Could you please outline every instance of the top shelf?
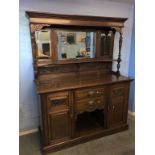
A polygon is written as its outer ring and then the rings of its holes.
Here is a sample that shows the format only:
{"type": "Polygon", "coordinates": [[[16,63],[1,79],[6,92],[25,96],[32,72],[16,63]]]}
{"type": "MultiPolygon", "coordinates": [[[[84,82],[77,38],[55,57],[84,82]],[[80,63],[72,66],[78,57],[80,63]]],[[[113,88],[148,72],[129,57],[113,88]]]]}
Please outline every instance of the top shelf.
{"type": "Polygon", "coordinates": [[[29,17],[30,23],[43,23],[55,25],[69,25],[84,26],[88,26],[88,27],[92,26],[96,26],[100,27],[105,26],[124,27],[124,23],[127,19],[127,18],[109,17],[95,16],[77,15],[56,14],[44,12],[38,12],[30,11],[26,11],[26,15],[29,17]]]}
{"type": "Polygon", "coordinates": [[[67,60],[63,59],[65,60],[59,60],[54,62],[53,63],[51,59],[38,59],[37,64],[36,62],[37,67],[43,67],[48,65],[63,64],[76,64],[88,62],[110,62],[117,61],[116,59],[104,58],[105,59],[101,58],[95,58],[91,59],[93,58],[88,58],[84,59],[80,58],[82,59],[65,59],[67,60]]]}

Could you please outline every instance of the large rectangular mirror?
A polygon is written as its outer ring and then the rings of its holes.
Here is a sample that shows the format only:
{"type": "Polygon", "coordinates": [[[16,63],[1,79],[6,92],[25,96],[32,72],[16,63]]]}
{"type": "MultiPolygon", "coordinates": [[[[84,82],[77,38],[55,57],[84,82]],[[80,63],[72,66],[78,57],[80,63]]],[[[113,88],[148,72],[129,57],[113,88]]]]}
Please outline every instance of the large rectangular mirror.
{"type": "Polygon", "coordinates": [[[94,58],[95,52],[95,41],[96,33],[94,32],[83,31],[79,31],[61,30],[55,30],[56,32],[58,42],[57,43],[58,58],[59,60],[68,59],[73,59],[90,58],[94,58]]]}
{"type": "Polygon", "coordinates": [[[35,34],[35,39],[37,46],[37,57],[40,58],[50,58],[51,56],[51,30],[46,29],[44,30],[36,31],[35,34]]]}

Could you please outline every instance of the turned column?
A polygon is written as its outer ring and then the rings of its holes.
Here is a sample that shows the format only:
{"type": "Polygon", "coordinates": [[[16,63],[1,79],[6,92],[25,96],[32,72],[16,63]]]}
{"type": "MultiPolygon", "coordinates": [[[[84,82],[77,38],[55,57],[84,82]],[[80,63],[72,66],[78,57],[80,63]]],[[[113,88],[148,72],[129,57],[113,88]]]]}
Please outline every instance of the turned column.
{"type": "Polygon", "coordinates": [[[116,70],[117,75],[120,75],[120,69],[121,57],[121,53],[122,43],[123,37],[122,36],[122,32],[119,32],[120,35],[119,40],[119,50],[117,62],[117,72],[116,70]]]}

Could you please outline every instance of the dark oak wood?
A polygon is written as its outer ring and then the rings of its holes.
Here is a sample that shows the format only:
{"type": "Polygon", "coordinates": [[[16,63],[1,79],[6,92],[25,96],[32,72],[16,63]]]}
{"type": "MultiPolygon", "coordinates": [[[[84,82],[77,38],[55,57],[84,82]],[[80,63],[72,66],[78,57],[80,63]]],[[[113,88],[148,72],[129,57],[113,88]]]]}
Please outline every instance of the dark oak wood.
{"type": "Polygon", "coordinates": [[[49,139],[51,144],[54,143],[61,141],[63,141],[71,136],[70,133],[71,133],[70,128],[71,130],[70,126],[71,122],[70,121],[70,116],[69,109],[64,109],[62,110],[58,112],[59,111],[53,111],[51,114],[50,112],[48,117],[49,125],[49,139]]]}
{"type": "Polygon", "coordinates": [[[54,151],[93,139],[128,129],[127,120],[128,107],[129,85],[131,80],[129,77],[121,76],[119,71],[121,59],[122,33],[122,29],[124,26],[124,22],[128,19],[124,18],[101,17],[89,16],[67,15],[44,13],[28,11],[26,12],[29,17],[33,59],[35,76],[36,90],[41,99],[40,106],[41,112],[40,129],[42,137],[42,150],[44,154],[50,151],[54,151]],[[80,31],[89,31],[96,32],[95,43],[96,41],[95,58],[73,59],[58,60],[58,57],[56,29],[60,29],[80,31]],[[51,30],[51,46],[52,56],[47,59],[38,59],[37,54],[37,49],[35,41],[35,31],[43,30],[47,28],[51,30]],[[121,34],[119,42],[119,52],[117,60],[113,60],[113,49],[115,32],[119,32],[121,34]],[[112,72],[112,65],[113,61],[117,61],[117,72],[112,72]],[[106,48],[101,46],[106,43],[106,48]],[[103,32],[103,38],[100,37],[103,32]]]}
{"type": "Polygon", "coordinates": [[[57,52],[57,37],[55,31],[51,31],[51,44],[52,48],[51,46],[52,52],[52,58],[53,64],[55,61],[55,59],[56,61],[58,57],[57,52]]]}
{"type": "Polygon", "coordinates": [[[110,95],[110,101],[108,109],[109,113],[108,111],[108,124],[109,128],[114,127],[112,126],[117,126],[124,123],[127,123],[127,112],[126,110],[128,106],[128,101],[129,87],[129,83],[123,83],[121,84],[116,84],[111,86],[110,95]]]}
{"type": "Polygon", "coordinates": [[[57,150],[63,149],[67,147],[73,146],[73,145],[86,142],[90,140],[92,140],[105,136],[113,134],[117,132],[120,132],[128,129],[128,125],[127,124],[123,124],[125,125],[118,126],[114,128],[108,129],[110,130],[106,130],[98,131],[93,133],[89,133],[88,135],[77,137],[73,139],[68,140],[57,144],[58,145],[50,145],[46,147],[44,147],[42,148],[43,152],[47,153],[50,152],[59,151],[57,150]]]}
{"type": "Polygon", "coordinates": [[[83,75],[81,75],[82,73],[79,75],[76,73],[70,74],[70,77],[66,76],[63,76],[60,78],[57,77],[55,78],[50,77],[52,78],[47,79],[47,76],[41,77],[40,78],[37,82],[37,92],[40,93],[54,92],[64,90],[69,90],[81,88],[85,88],[97,86],[102,86],[112,84],[125,82],[129,82],[130,80],[131,79],[123,76],[121,76],[117,77],[116,75],[108,74],[96,74],[92,72],[93,73],[89,72],[91,73],[87,73],[87,75],[83,73],[83,75]]]}

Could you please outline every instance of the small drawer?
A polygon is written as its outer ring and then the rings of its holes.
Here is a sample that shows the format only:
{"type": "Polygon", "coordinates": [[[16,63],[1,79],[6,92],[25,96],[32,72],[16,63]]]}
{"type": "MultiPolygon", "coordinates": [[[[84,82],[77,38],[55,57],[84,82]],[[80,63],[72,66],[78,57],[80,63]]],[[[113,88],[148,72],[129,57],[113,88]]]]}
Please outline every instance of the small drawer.
{"type": "Polygon", "coordinates": [[[116,84],[118,85],[113,85],[111,91],[111,93],[112,97],[119,96],[124,96],[126,94],[127,88],[126,90],[127,86],[126,84],[116,84]]]}
{"type": "Polygon", "coordinates": [[[77,112],[92,111],[96,109],[100,109],[104,107],[105,102],[104,97],[95,97],[97,98],[84,99],[78,100],[76,106],[76,110],[77,112]]]}
{"type": "Polygon", "coordinates": [[[89,88],[87,89],[77,90],[75,91],[75,95],[76,99],[80,99],[88,97],[91,97],[104,96],[105,92],[105,88],[89,88]]]}
{"type": "Polygon", "coordinates": [[[59,109],[64,108],[62,109],[69,107],[69,93],[67,92],[61,92],[59,93],[51,93],[47,95],[48,109],[49,112],[59,109]]]}
{"type": "Polygon", "coordinates": [[[112,91],[112,96],[123,96],[124,94],[124,87],[119,87],[121,88],[114,88],[112,91]]]}

